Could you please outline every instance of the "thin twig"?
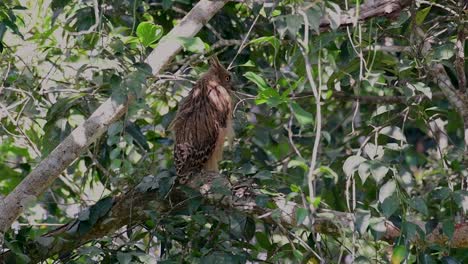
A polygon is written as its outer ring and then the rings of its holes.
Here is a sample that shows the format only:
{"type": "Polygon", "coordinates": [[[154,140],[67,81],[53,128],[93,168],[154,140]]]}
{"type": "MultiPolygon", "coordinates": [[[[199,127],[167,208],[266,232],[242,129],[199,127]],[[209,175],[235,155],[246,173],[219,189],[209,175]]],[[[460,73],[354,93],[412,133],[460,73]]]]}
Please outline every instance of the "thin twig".
{"type": "Polygon", "coordinates": [[[288,138],[291,146],[297,155],[302,159],[303,159],[303,157],[300,152],[298,148],[296,146],[293,139],[292,125],[293,119],[293,115],[294,111],[291,105],[289,105],[290,112],[290,117],[288,123],[288,125],[284,125],[284,128],[287,130],[288,134],[288,138]]]}
{"type": "Polygon", "coordinates": [[[227,69],[230,70],[232,67],[232,65],[235,60],[242,50],[247,46],[246,42],[258,19],[260,15],[260,12],[255,18],[250,27],[239,48],[236,54],[230,63],[227,69]]]}
{"type": "Polygon", "coordinates": [[[206,51],[201,54],[194,54],[184,58],[184,59],[177,61],[172,64],[176,65],[184,65],[191,64],[210,52],[219,48],[224,48],[230,46],[237,46],[242,44],[242,40],[231,39],[233,40],[223,39],[216,42],[212,45],[211,46],[211,51],[206,51]]]}
{"type": "Polygon", "coordinates": [[[32,149],[36,154],[36,155],[40,157],[41,155],[41,153],[36,145],[30,138],[23,130],[19,124],[20,113],[19,115],[18,113],[18,117],[16,121],[11,115],[7,109],[4,105],[0,103],[0,107],[6,114],[9,119],[16,127],[20,133],[26,140],[29,144],[32,149]]]}
{"type": "MultiPolygon", "coordinates": [[[[304,33],[304,39],[302,42],[298,42],[301,51],[305,61],[306,73],[308,81],[311,86],[315,99],[316,107],[315,134],[316,136],[314,142],[311,160],[310,161],[309,171],[307,176],[308,180],[309,194],[311,200],[310,205],[310,209],[313,213],[315,209],[312,202],[315,195],[314,183],[315,181],[315,170],[317,161],[318,149],[320,144],[321,134],[321,128],[322,124],[321,117],[321,105],[320,98],[321,96],[319,88],[318,89],[315,82],[313,79],[311,62],[310,62],[308,54],[308,46],[309,41],[308,37],[308,33],[304,33]]],[[[309,32],[309,24],[307,16],[301,9],[298,13],[302,15],[305,23],[305,32],[309,32]]],[[[320,78],[320,71],[319,73],[319,80],[320,78]]]]}

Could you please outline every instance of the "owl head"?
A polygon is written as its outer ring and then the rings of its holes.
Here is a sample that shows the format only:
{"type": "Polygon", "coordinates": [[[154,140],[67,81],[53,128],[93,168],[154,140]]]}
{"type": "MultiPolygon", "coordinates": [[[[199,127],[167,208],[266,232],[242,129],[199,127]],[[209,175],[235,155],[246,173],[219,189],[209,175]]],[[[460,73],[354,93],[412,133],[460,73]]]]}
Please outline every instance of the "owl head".
{"type": "Polygon", "coordinates": [[[216,56],[212,56],[209,61],[210,66],[210,70],[209,71],[210,75],[214,75],[218,80],[221,85],[225,88],[230,90],[234,90],[233,82],[231,73],[220,63],[216,56]]]}

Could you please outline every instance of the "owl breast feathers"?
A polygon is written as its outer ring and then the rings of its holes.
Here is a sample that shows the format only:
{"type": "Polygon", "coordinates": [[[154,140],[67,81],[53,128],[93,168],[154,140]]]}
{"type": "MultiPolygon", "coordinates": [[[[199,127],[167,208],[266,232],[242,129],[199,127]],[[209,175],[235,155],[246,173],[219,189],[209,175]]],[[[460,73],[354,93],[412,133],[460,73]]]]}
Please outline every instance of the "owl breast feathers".
{"type": "Polygon", "coordinates": [[[230,94],[232,90],[231,77],[230,73],[222,66],[216,58],[212,58],[210,62],[210,69],[196,83],[188,95],[182,102],[176,115],[170,127],[175,136],[174,159],[177,174],[179,177],[179,181],[184,182],[191,174],[206,171],[218,171],[218,162],[222,159],[223,147],[226,137],[232,138],[233,134],[232,123],[232,102],[230,94]]]}

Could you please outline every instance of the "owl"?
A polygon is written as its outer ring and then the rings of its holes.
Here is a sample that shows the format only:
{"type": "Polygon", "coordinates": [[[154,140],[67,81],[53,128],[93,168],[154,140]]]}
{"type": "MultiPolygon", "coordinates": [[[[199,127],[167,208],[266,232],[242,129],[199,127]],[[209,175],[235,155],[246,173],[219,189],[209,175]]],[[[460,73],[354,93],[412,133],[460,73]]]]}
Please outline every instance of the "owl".
{"type": "Polygon", "coordinates": [[[173,121],[170,126],[175,138],[174,155],[175,168],[180,183],[185,183],[191,177],[189,176],[203,171],[212,172],[218,172],[218,163],[222,158],[225,139],[232,140],[233,136],[232,116],[233,112],[233,106],[231,95],[233,91],[232,78],[230,72],[226,70],[215,56],[209,60],[210,66],[209,70],[200,77],[191,90],[186,98],[184,98],[173,121]]]}

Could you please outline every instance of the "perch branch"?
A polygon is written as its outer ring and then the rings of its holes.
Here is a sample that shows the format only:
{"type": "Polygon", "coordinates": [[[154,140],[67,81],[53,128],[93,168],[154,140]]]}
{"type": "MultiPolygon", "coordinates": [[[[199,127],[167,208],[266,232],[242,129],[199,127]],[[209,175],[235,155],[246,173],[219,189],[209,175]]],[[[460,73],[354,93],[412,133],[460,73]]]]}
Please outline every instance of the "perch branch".
{"type": "MultiPolygon", "coordinates": [[[[137,186],[124,194],[111,198],[112,204],[107,213],[99,218],[90,228],[88,219],[82,221],[78,218],[28,243],[25,250],[33,263],[57,256],[65,256],[85,243],[114,233],[124,227],[130,228],[150,219],[148,210],[156,211],[161,218],[176,211],[186,208],[188,199],[184,192],[176,187],[168,196],[159,194],[158,189],[145,189],[137,186]],[[171,203],[177,205],[171,207],[171,203]]],[[[259,192],[251,182],[240,182],[231,188],[232,196],[228,197],[211,192],[211,188],[217,180],[226,181],[224,177],[217,174],[205,174],[191,179],[188,185],[201,191],[205,203],[211,203],[222,208],[233,209],[264,222],[289,228],[301,226],[307,228],[311,223],[310,218],[306,217],[301,224],[297,222],[296,213],[302,206],[283,197],[270,197],[270,201],[274,204],[276,209],[264,208],[257,205],[255,201],[259,192]]],[[[353,215],[350,213],[321,209],[315,211],[313,224],[315,232],[325,235],[340,237],[344,234],[351,235],[353,231],[353,215]]],[[[436,228],[423,239],[416,237],[413,243],[448,245],[453,248],[468,248],[468,223],[456,224],[452,240],[442,233],[441,228],[436,228]]],[[[392,242],[401,235],[400,229],[394,226],[390,221],[383,220],[385,228],[381,240],[392,242]]],[[[10,251],[0,254],[0,263],[6,263],[13,253],[10,251]]],[[[420,221],[412,221],[424,230],[425,223],[420,221]]],[[[367,233],[362,236],[362,239],[371,239],[367,233]]]]}

